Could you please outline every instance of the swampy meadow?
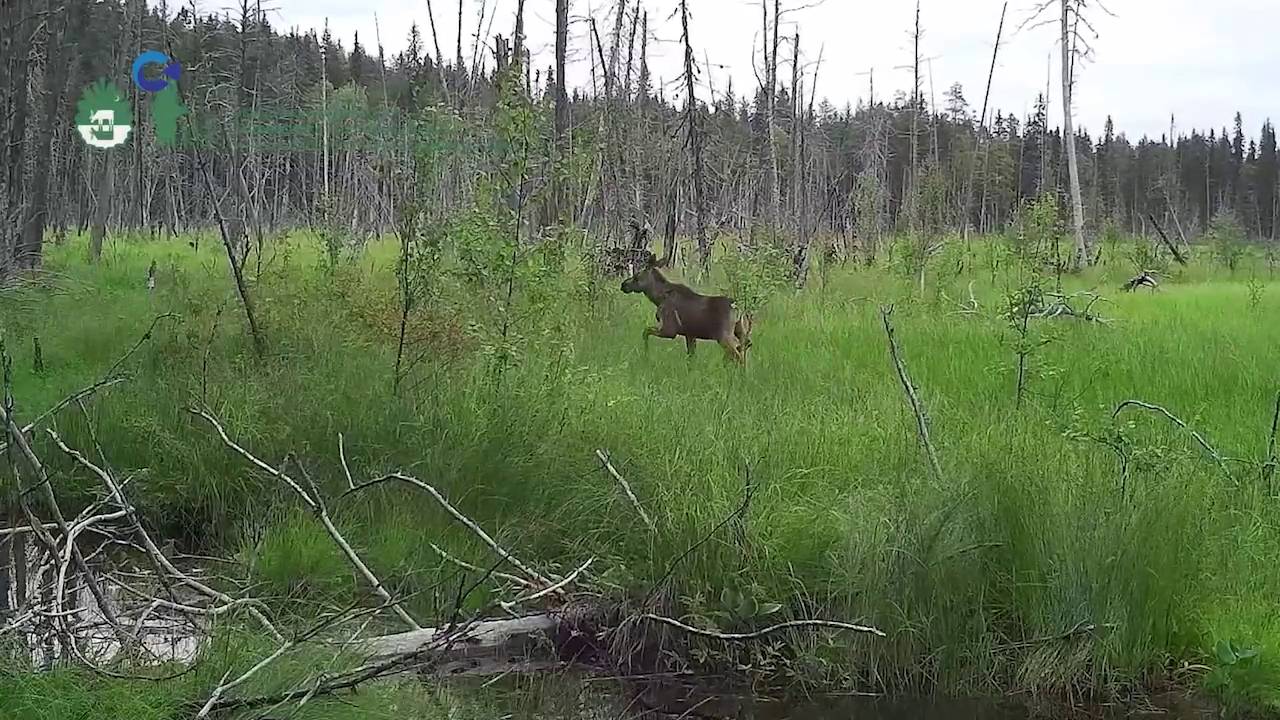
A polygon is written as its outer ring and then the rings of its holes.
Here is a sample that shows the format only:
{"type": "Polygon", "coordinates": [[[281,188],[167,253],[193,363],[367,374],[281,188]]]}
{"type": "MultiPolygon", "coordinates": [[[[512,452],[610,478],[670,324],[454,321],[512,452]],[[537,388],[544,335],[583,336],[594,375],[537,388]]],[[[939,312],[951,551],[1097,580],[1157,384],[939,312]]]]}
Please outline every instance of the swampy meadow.
{"type": "MultiPolygon", "coordinates": [[[[1276,704],[1280,631],[1274,609],[1280,532],[1274,473],[1278,289],[1265,256],[1245,253],[1230,271],[1206,251],[1164,277],[1158,288],[1124,292],[1135,244],[1106,248],[1118,258],[1028,295],[1027,287],[1059,278],[1025,270],[1012,237],[953,242],[921,278],[883,267],[825,266],[803,292],[773,285],[758,312],[747,366],[738,368],[710,343],[690,358],[679,340],[640,340],[654,309],[566,255],[557,272],[528,275],[511,300],[507,346],[498,345],[506,314],[476,305],[468,276],[444,258],[431,305],[413,312],[408,330],[415,361],[395,388],[400,308],[394,241],[378,242],[331,265],[314,237],[281,237],[252,280],[266,352],[259,358],[228,281],[220,244],[123,238],[88,265],[84,237],[50,248],[45,274],[3,294],[4,337],[15,419],[22,424],[106,376],[124,378],[41,422],[114,470],[153,537],[172,540],[171,554],[208,557],[224,590],[260,599],[283,631],[302,633],[325,614],[378,600],[298,494],[230,449],[192,408],[207,410],[238,444],[273,467],[294,453],[325,496],[339,498],[348,484],[398,469],[430,484],[522,561],[562,576],[594,557],[572,590],[619,605],[625,615],[658,611],[696,628],[739,633],[789,620],[823,618],[874,626],[884,637],[802,626],[747,644],[695,637],[658,658],[608,658],[615,673],[634,661],[648,672],[689,672],[767,693],[857,691],[890,695],[1032,696],[1068,703],[1136,698],[1173,687],[1243,709],[1276,704]],[[935,471],[896,369],[885,326],[888,304],[897,352],[926,418],[935,471]],[[628,482],[640,510],[607,471],[596,451],[628,482]],[[1057,298],[1075,314],[1037,316],[1057,298]]],[[[337,528],[410,615],[439,624],[502,599],[511,585],[491,576],[495,555],[427,493],[389,487],[328,504],[337,528]],[[465,597],[459,597],[459,565],[471,565],[465,597]]],[[[209,640],[192,670],[166,681],[115,678],[68,665],[33,674],[7,660],[0,710],[7,717],[186,717],[218,683],[270,654],[274,644],[243,612],[229,612],[203,627],[209,640]]],[[[444,689],[412,676],[373,683],[353,699],[316,697],[296,717],[447,713],[452,705],[492,713],[493,694],[444,689]]],[[[93,474],[36,432],[32,440],[68,517],[102,493],[93,474]]],[[[236,691],[264,695],[312,682],[321,649],[301,645],[236,691]]],[[[528,686],[504,710],[536,712],[528,686]]]]}

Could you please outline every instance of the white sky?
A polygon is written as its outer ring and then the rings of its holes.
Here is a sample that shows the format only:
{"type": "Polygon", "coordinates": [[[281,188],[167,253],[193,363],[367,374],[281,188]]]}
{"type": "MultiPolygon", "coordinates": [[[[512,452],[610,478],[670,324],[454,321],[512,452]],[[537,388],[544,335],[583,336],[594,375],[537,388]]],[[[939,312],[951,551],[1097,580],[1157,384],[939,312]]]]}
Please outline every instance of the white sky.
{"type": "MultiPolygon", "coordinates": [[[[1171,113],[1179,130],[1231,127],[1235,111],[1242,112],[1247,136],[1256,136],[1264,119],[1280,120],[1280,0],[1103,0],[1113,16],[1096,9],[1098,0],[1091,0],[1091,21],[1099,33],[1092,62],[1079,69],[1075,101],[1077,123],[1097,136],[1109,112],[1117,128],[1132,138],[1168,133],[1171,113]]],[[[874,67],[877,99],[910,87],[912,0],[783,0],[783,35],[801,34],[802,64],[810,75],[821,48],[823,52],[817,95],[839,106],[868,97],[868,71],[874,67]]],[[[933,87],[939,107],[951,82],[960,81],[976,115],[981,105],[1002,0],[922,0],[922,56],[931,59],[933,87]]],[[[278,30],[322,28],[327,16],[332,34],[349,50],[356,31],[371,55],[376,52],[375,13],[388,59],[405,47],[411,22],[419,23],[428,52],[432,49],[425,0],[263,0],[271,21],[278,30]]],[[[723,93],[731,76],[737,96],[752,91],[756,83],[753,62],[758,64],[762,23],[759,0],[689,0],[691,37],[699,63],[713,67],[700,78],[699,96],[723,93]]],[[[1055,26],[1018,30],[1037,0],[1011,0],[992,91],[991,108],[1025,117],[1049,79],[1052,117],[1060,118],[1060,74],[1055,26]]],[[[655,83],[665,81],[668,98],[683,92],[676,84],[683,62],[677,0],[641,0],[650,20],[650,62],[655,83]]],[[[587,18],[595,15],[607,54],[614,0],[571,0],[571,84],[590,83],[587,18]]],[[[555,0],[526,0],[526,29],[537,69],[553,63],[555,0]]],[[[517,0],[461,0],[464,7],[464,55],[470,61],[480,7],[487,6],[486,29],[497,8],[491,31],[510,37],[517,0]]],[[[454,54],[458,0],[432,0],[441,47],[447,58],[454,54]]],[[[789,83],[791,50],[783,44],[779,76],[789,83]]],[[[205,12],[225,7],[229,0],[198,0],[198,7],[205,12]]],[[[924,68],[924,94],[929,94],[929,72],[924,68]]]]}

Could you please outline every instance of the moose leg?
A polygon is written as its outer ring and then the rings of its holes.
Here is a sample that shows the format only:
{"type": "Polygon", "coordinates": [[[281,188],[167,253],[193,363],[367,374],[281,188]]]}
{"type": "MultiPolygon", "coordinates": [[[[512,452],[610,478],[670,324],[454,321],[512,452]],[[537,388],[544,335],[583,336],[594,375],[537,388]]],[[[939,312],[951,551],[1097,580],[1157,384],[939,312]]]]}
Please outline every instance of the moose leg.
{"type": "Polygon", "coordinates": [[[692,357],[694,355],[696,346],[696,338],[686,335],[687,352],[688,356],[692,357]]]}
{"type": "Polygon", "coordinates": [[[748,320],[740,318],[735,322],[734,329],[734,336],[738,343],[743,364],[745,364],[747,352],[752,345],[750,337],[750,325],[748,320]]]}
{"type": "Polygon", "coordinates": [[[727,358],[740,364],[744,364],[744,357],[736,337],[732,332],[725,332],[718,340],[719,344],[725,349],[727,358]]]}
{"type": "Polygon", "coordinates": [[[646,328],[643,335],[646,352],[648,348],[649,337],[654,336],[666,339],[676,338],[679,333],[679,321],[678,316],[673,308],[665,306],[659,308],[656,314],[659,326],[646,328]]]}

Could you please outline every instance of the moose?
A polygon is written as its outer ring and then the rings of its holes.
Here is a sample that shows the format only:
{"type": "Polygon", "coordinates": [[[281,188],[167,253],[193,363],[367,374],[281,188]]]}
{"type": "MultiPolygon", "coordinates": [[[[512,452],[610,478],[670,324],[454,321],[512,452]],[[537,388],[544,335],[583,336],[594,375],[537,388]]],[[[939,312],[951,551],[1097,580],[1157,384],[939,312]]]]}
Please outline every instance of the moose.
{"type": "Polygon", "coordinates": [[[643,293],[656,307],[657,327],[647,327],[642,334],[647,349],[650,336],[670,339],[684,335],[689,355],[693,355],[697,340],[714,340],[724,348],[729,358],[741,364],[745,364],[747,351],[750,347],[751,320],[749,316],[737,312],[734,299],[728,297],[701,295],[685,285],[669,281],[658,269],[669,265],[670,256],[659,261],[652,252],[645,252],[641,259],[641,268],[621,284],[622,293],[643,293]]]}

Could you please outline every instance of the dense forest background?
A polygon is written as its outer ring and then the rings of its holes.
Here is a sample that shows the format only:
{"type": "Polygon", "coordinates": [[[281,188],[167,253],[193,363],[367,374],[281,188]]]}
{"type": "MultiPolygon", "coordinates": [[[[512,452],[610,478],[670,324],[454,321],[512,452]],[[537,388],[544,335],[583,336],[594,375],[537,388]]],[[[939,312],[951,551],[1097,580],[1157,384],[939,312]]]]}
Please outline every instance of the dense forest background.
{"type": "MultiPolygon", "coordinates": [[[[439,211],[468,206],[506,136],[499,132],[502,73],[515,71],[525,112],[520,183],[555,187],[527,218],[540,229],[563,223],[585,229],[602,247],[622,241],[632,216],[711,246],[721,234],[750,239],[765,233],[796,250],[819,241],[832,255],[871,254],[890,233],[993,232],[1006,227],[1026,198],[1066,192],[1065,140],[1043,95],[1028,118],[978,107],[958,84],[942,90],[918,81],[913,91],[839,108],[805,91],[823,64],[806,53],[799,36],[780,38],[774,22],[759,87],[710,87],[711,105],[686,102],[700,77],[696,37],[685,36],[686,78],[656,89],[648,64],[648,7],[619,0],[604,22],[576,20],[572,41],[587,37],[594,85],[557,96],[557,67],[529,67],[517,18],[480,17],[476,37],[489,38],[475,47],[439,48],[430,25],[477,20],[431,15],[428,28],[411,27],[405,52],[388,57],[374,38],[279,31],[247,0],[234,13],[208,14],[137,0],[7,0],[0,11],[0,133],[4,172],[0,174],[0,268],[39,266],[46,229],[59,242],[69,230],[91,229],[95,249],[109,232],[177,233],[223,221],[247,240],[288,227],[335,225],[344,245],[393,228],[397,206],[412,198],[439,211]],[[149,103],[129,79],[129,64],[144,49],[166,49],[183,64],[182,96],[188,108],[177,147],[157,145],[149,103]],[[101,76],[116,82],[134,108],[135,128],[127,144],[106,152],[79,141],[72,121],[82,89],[101,76]]],[[[1180,130],[1171,117],[1170,135],[1132,139],[1108,120],[1100,135],[1075,133],[1087,235],[1147,234],[1153,218],[1186,243],[1219,221],[1256,240],[1276,241],[1280,170],[1273,124],[1238,114],[1219,128],[1180,130]]],[[[557,63],[571,37],[561,26],[557,63]]]]}

